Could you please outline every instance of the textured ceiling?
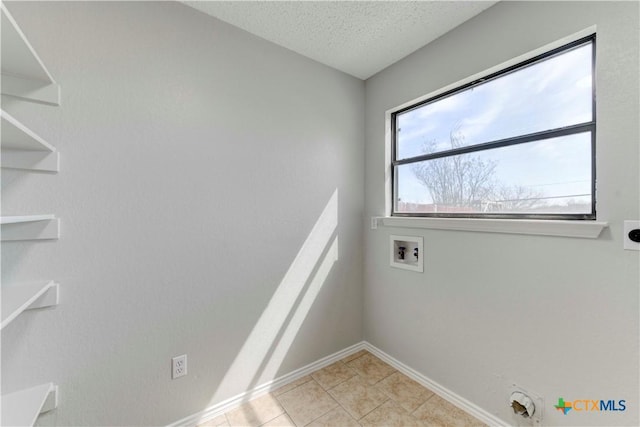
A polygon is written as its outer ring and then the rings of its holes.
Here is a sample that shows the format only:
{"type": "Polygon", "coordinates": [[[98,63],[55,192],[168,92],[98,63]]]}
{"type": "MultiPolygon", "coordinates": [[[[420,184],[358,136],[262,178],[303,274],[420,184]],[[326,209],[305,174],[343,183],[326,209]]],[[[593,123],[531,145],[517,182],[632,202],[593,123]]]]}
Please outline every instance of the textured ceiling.
{"type": "Polygon", "coordinates": [[[185,4],[270,41],[327,65],[362,79],[369,77],[423,46],[491,6],[498,1],[184,1],[185,4]]]}

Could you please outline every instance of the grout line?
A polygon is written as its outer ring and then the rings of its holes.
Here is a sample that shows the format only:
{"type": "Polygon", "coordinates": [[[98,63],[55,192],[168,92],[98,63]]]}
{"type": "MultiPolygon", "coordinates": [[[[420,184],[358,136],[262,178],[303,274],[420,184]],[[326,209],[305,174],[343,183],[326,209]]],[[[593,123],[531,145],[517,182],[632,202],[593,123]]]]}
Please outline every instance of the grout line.
{"type": "MultiPolygon", "coordinates": [[[[365,353],[360,355],[360,356],[353,358],[346,362],[342,362],[346,365],[347,365],[352,362],[365,356],[368,354],[373,355],[372,353],[365,349],[362,349],[366,352],[365,353]]],[[[351,356],[347,356],[343,359],[350,357],[351,356]]],[[[362,351],[361,349],[360,351],[362,351]]]]}
{"type": "Polygon", "coordinates": [[[283,412],[264,422],[257,427],[261,427],[270,422],[283,415],[283,414],[287,414],[288,415],[286,411],[282,405],[280,404],[283,410],[283,412]]]}
{"type": "MultiPolygon", "coordinates": [[[[338,406],[335,406],[330,409],[319,416],[312,420],[304,426],[311,424],[320,418],[324,416],[335,409],[340,406],[339,402],[330,395],[313,377],[311,377],[312,379],[336,404],[338,406]]],[[[311,373],[310,376],[314,373],[320,371],[318,370],[311,373]]]]}
{"type": "MultiPolygon", "coordinates": [[[[338,405],[333,407],[324,413],[312,420],[308,423],[304,425],[304,426],[308,426],[309,425],[326,415],[334,410],[341,405],[330,396],[336,403],[338,405]]],[[[299,426],[302,427],[304,427],[303,426],[299,426]]]]}
{"type": "MultiPolygon", "coordinates": [[[[290,392],[306,384],[311,381],[314,381],[314,378],[311,376],[315,371],[307,375],[309,378],[309,380],[299,384],[296,386],[284,392],[280,393],[277,395],[274,394],[277,390],[270,392],[276,399],[280,396],[281,396],[290,392]]],[[[286,387],[286,385],[285,385],[280,388],[286,387]]]]}
{"type": "Polygon", "coordinates": [[[358,422],[364,418],[368,415],[373,412],[381,406],[390,400],[391,400],[387,395],[387,399],[385,400],[377,406],[370,411],[365,414],[357,420],[358,422]]]}

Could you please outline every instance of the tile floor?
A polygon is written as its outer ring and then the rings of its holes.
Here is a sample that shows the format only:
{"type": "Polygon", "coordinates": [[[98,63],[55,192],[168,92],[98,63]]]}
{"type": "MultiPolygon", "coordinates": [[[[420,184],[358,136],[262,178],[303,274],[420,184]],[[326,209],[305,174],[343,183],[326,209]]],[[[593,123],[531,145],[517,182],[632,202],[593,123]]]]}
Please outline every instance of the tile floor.
{"type": "Polygon", "coordinates": [[[389,426],[408,427],[412,426],[465,427],[485,426],[484,424],[396,370],[367,351],[363,350],[282,387],[271,393],[253,400],[214,419],[200,425],[200,427],[237,426],[300,426],[318,427],[325,426],[346,427],[355,426],[389,426]]]}

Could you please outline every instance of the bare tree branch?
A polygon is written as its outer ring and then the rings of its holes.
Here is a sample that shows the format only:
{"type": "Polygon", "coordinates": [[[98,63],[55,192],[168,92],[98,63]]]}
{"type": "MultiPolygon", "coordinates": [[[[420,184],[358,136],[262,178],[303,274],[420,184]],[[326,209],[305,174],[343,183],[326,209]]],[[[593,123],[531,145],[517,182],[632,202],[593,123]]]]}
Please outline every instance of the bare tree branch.
{"type": "MultiPolygon", "coordinates": [[[[413,164],[413,172],[417,179],[428,189],[434,204],[456,207],[468,207],[485,211],[504,211],[525,210],[539,204],[542,194],[524,186],[518,185],[511,186],[501,185],[495,181],[495,175],[498,162],[494,160],[488,160],[477,154],[469,153],[459,155],[440,158],[413,164]]],[[[461,124],[457,123],[451,131],[449,137],[449,145],[451,149],[465,146],[465,137],[461,129],[461,124]]],[[[423,143],[422,149],[423,153],[433,153],[441,150],[435,140],[430,140],[423,143]]]]}

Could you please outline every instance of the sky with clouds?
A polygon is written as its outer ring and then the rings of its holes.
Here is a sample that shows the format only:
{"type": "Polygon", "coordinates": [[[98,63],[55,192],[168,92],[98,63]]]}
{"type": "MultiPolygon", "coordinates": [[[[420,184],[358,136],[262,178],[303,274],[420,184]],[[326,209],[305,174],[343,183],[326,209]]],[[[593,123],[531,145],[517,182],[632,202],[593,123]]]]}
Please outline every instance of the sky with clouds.
{"type": "MultiPolygon", "coordinates": [[[[450,135],[453,130],[464,136],[463,146],[476,144],[592,121],[592,44],[586,44],[493,80],[397,115],[398,138],[397,143],[398,160],[424,154],[424,142],[433,142],[433,153],[451,148],[450,135]]],[[[527,186],[546,196],[565,196],[591,193],[591,138],[589,133],[584,133],[473,153],[472,155],[497,161],[495,179],[503,184],[527,186]]],[[[399,183],[398,195],[404,202],[431,203],[429,192],[416,178],[409,164],[398,169],[399,183]]]]}

